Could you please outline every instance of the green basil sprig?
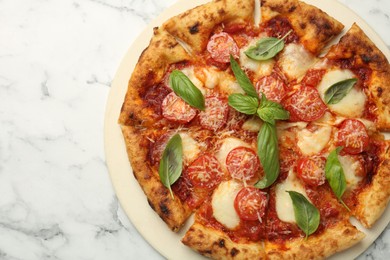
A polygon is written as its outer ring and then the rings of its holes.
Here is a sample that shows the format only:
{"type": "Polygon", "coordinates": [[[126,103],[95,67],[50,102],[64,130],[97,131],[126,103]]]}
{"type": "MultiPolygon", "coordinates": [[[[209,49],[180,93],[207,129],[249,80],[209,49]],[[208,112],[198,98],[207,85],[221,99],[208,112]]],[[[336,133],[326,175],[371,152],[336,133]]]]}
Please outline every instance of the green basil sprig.
{"type": "Polygon", "coordinates": [[[304,196],[300,193],[293,191],[285,191],[288,192],[292,200],[293,204],[294,213],[296,222],[299,227],[306,235],[306,239],[317,230],[320,222],[320,214],[318,209],[304,196]]]}
{"type": "Polygon", "coordinates": [[[267,99],[266,98],[264,94],[261,95],[261,100],[259,108],[257,109],[257,113],[258,115],[262,120],[271,124],[275,124],[275,120],[285,120],[289,119],[290,115],[288,111],[287,111],[278,103],[271,101],[267,99]]]}
{"type": "Polygon", "coordinates": [[[230,60],[231,68],[238,82],[241,87],[245,92],[247,94],[250,96],[258,98],[258,95],[252,83],[243,70],[242,70],[237,62],[231,54],[230,56],[230,60]]]}
{"type": "Polygon", "coordinates": [[[182,140],[179,134],[175,134],[168,142],[163,152],[159,167],[159,173],[160,179],[164,186],[168,188],[173,199],[173,195],[171,187],[172,184],[175,183],[180,176],[182,172],[182,140]]]}
{"type": "Polygon", "coordinates": [[[265,176],[255,184],[255,187],[262,189],[267,188],[275,182],[279,175],[280,166],[279,159],[278,141],[276,133],[276,126],[265,121],[262,125],[258,135],[258,143],[257,152],[265,174],[265,176]]]}
{"type": "Polygon", "coordinates": [[[258,41],[255,46],[252,46],[247,49],[244,53],[251,59],[259,61],[267,60],[272,58],[281,51],[284,47],[284,39],[293,31],[291,30],[285,34],[282,38],[278,39],[279,38],[269,37],[263,38],[258,41]]]}
{"type": "Polygon", "coordinates": [[[332,85],[326,90],[324,99],[326,104],[336,104],[342,100],[349,92],[355,84],[357,82],[357,78],[351,78],[349,79],[343,80],[336,83],[332,85]]]}
{"type": "Polygon", "coordinates": [[[169,77],[169,83],[176,95],[177,95],[190,105],[201,110],[205,110],[205,101],[204,97],[202,93],[191,81],[182,71],[177,70],[173,70],[169,77]]]}
{"type": "Polygon", "coordinates": [[[346,180],[342,166],[338,158],[338,154],[342,149],[342,147],[338,147],[330,153],[326,161],[325,168],[325,176],[329,184],[337,198],[340,202],[346,209],[350,210],[347,206],[342,200],[341,198],[344,193],[346,189],[346,180]]]}
{"type": "Polygon", "coordinates": [[[235,109],[240,112],[248,115],[252,115],[256,113],[259,105],[259,102],[257,98],[237,93],[233,94],[231,94],[228,98],[228,104],[235,109]]]}

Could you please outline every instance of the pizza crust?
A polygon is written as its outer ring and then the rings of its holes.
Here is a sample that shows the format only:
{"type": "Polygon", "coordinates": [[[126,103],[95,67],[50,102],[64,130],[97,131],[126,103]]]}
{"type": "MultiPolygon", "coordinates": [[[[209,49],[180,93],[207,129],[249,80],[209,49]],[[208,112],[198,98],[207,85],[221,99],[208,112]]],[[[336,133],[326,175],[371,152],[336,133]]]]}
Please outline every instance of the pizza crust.
{"type": "Polygon", "coordinates": [[[300,43],[304,45],[306,49],[316,55],[320,53],[325,46],[332,38],[340,33],[344,27],[342,24],[318,8],[308,4],[295,0],[261,0],[261,8],[262,22],[265,22],[279,15],[287,17],[295,32],[300,38],[300,43]]]}
{"type": "Polygon", "coordinates": [[[367,228],[370,228],[382,214],[386,208],[388,204],[390,197],[390,141],[387,139],[379,157],[380,163],[370,185],[363,190],[363,192],[359,193],[357,197],[358,204],[353,212],[354,216],[367,228]]]}
{"type": "Polygon", "coordinates": [[[215,259],[265,259],[265,254],[262,242],[234,242],[224,233],[218,230],[203,225],[197,222],[195,222],[186,233],[182,240],[183,243],[203,255],[215,259]]]}
{"type": "Polygon", "coordinates": [[[152,209],[158,213],[158,214],[168,226],[172,230],[176,232],[181,228],[192,212],[188,207],[188,206],[181,202],[179,198],[172,199],[168,189],[161,183],[157,172],[147,165],[147,150],[145,147],[147,140],[143,137],[142,130],[131,126],[122,126],[122,132],[124,136],[128,155],[133,171],[135,177],[143,190],[152,209]]]}
{"type": "Polygon", "coordinates": [[[377,117],[377,122],[376,122],[378,130],[383,131],[390,130],[390,66],[388,61],[384,55],[367,36],[355,22],[345,35],[340,40],[338,44],[334,45],[326,55],[326,58],[332,60],[347,59],[354,58],[354,61],[357,66],[361,65],[364,67],[368,67],[372,69],[371,81],[366,92],[368,99],[376,105],[377,109],[375,113],[377,117]]]}
{"type": "Polygon", "coordinates": [[[318,235],[310,235],[306,241],[303,237],[288,241],[282,246],[278,244],[270,242],[266,242],[265,247],[267,259],[322,259],[352,246],[356,244],[366,236],[355,227],[348,222],[348,219],[343,222],[339,222],[335,226],[329,227],[322,233],[318,235]]]}
{"type": "Polygon", "coordinates": [[[196,7],[170,19],[161,26],[169,32],[169,33],[189,46],[193,53],[195,55],[205,50],[207,44],[211,33],[217,25],[224,23],[224,24],[235,23],[239,24],[243,23],[250,24],[254,24],[254,0],[215,0],[215,1],[196,7]]]}
{"type": "Polygon", "coordinates": [[[176,63],[181,61],[190,60],[189,56],[185,49],[167,32],[159,28],[154,28],[154,34],[148,47],[142,53],[130,79],[127,91],[119,119],[119,123],[122,125],[153,125],[153,115],[155,112],[151,109],[146,107],[140,95],[147,89],[160,82],[162,79],[170,64],[176,63]]]}

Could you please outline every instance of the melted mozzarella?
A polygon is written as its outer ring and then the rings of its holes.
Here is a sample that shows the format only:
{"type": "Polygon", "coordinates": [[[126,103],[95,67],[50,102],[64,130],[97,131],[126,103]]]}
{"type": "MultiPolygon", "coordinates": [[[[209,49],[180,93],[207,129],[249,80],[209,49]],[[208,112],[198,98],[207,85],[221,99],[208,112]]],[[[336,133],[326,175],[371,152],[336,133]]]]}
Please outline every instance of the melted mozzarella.
{"type": "Polygon", "coordinates": [[[261,127],[262,123],[261,119],[257,117],[253,117],[245,121],[243,125],[242,124],[242,129],[248,131],[255,132],[259,132],[261,127]]]}
{"type": "Polygon", "coordinates": [[[298,139],[298,143],[297,144],[303,154],[308,156],[316,154],[323,150],[329,142],[331,137],[332,129],[330,126],[319,126],[319,127],[316,131],[312,132],[306,129],[304,129],[300,131],[298,131],[297,135],[298,139]]]}
{"type": "MultiPolygon", "coordinates": [[[[361,117],[364,111],[366,99],[365,93],[361,90],[357,90],[356,88],[352,88],[347,95],[336,104],[327,104],[330,110],[340,115],[348,117],[361,117]]],[[[326,73],[317,88],[323,101],[325,100],[324,96],[327,89],[332,85],[340,81],[357,77],[349,70],[333,70],[326,73]]]]}
{"type": "Polygon", "coordinates": [[[226,167],[226,158],[230,151],[240,146],[249,147],[250,147],[250,145],[243,141],[237,138],[231,137],[227,137],[229,138],[225,138],[222,142],[223,142],[216,156],[219,161],[223,167],[226,167]]]}
{"type": "Polygon", "coordinates": [[[204,84],[206,88],[212,89],[216,87],[219,83],[220,79],[220,75],[221,76],[219,72],[213,69],[209,68],[207,69],[203,69],[203,71],[206,77],[205,78],[204,84]]]}
{"type": "Polygon", "coordinates": [[[256,38],[247,44],[245,47],[241,48],[239,60],[241,65],[245,68],[252,71],[259,77],[270,75],[274,66],[275,62],[274,59],[271,59],[263,61],[258,61],[251,59],[244,53],[249,47],[254,46],[255,46],[257,42],[260,38],[256,38]]]}
{"type": "Polygon", "coordinates": [[[198,79],[195,74],[194,69],[193,67],[186,67],[181,70],[190,80],[202,93],[203,94],[207,93],[206,92],[206,91],[201,80],[198,79]]]}
{"type": "Polygon", "coordinates": [[[304,75],[309,68],[316,62],[316,58],[305,49],[302,45],[298,44],[291,43],[291,44],[286,45],[282,53],[278,62],[283,71],[291,79],[297,79],[304,75]]]}
{"type": "Polygon", "coordinates": [[[213,215],[216,220],[229,229],[233,229],[239,225],[240,219],[234,207],[234,201],[238,192],[239,192],[242,187],[242,185],[237,182],[230,180],[231,181],[222,182],[217,188],[214,192],[212,198],[212,203],[213,215]]]}
{"type": "Polygon", "coordinates": [[[342,166],[346,180],[347,184],[347,189],[352,190],[355,188],[362,179],[362,177],[358,176],[357,173],[360,169],[362,167],[361,162],[348,155],[344,156],[339,155],[338,158],[342,166]]]}
{"type": "Polygon", "coordinates": [[[230,77],[230,75],[225,77],[220,81],[220,90],[226,94],[229,95],[235,93],[239,93],[243,94],[245,93],[244,90],[243,90],[235,79],[230,77]]]}
{"type": "Polygon", "coordinates": [[[200,147],[199,143],[192,138],[189,134],[182,132],[179,133],[182,140],[182,142],[184,161],[187,163],[189,163],[195,160],[198,156],[200,152],[200,147]]]}
{"type": "Polygon", "coordinates": [[[288,177],[284,182],[277,184],[275,189],[276,199],[276,211],[279,219],[285,222],[289,222],[296,223],[294,212],[293,205],[290,195],[285,191],[295,191],[300,193],[304,196],[309,200],[309,199],[303,186],[296,177],[294,172],[290,171],[288,177]]]}

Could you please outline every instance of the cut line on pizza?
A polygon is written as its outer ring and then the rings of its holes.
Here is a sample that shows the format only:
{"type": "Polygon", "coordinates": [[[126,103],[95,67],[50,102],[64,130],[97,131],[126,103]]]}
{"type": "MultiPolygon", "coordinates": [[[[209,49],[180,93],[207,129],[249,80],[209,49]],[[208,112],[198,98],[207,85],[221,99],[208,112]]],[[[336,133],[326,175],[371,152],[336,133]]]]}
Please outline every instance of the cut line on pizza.
{"type": "Polygon", "coordinates": [[[149,46],[143,51],[131,76],[119,119],[133,173],[144,192],[148,203],[174,233],[179,231],[191,215],[195,215],[195,221],[181,240],[185,245],[205,256],[216,259],[322,259],[353,246],[363,239],[365,234],[350,223],[349,218],[354,217],[366,228],[372,227],[386,209],[390,195],[390,143],[381,132],[390,131],[390,66],[388,60],[355,22],[336,43],[327,48],[330,41],[342,33],[344,25],[315,6],[296,0],[215,0],[171,18],[154,30],[149,46]],[[255,4],[260,4],[260,22],[254,21],[255,4]]]}

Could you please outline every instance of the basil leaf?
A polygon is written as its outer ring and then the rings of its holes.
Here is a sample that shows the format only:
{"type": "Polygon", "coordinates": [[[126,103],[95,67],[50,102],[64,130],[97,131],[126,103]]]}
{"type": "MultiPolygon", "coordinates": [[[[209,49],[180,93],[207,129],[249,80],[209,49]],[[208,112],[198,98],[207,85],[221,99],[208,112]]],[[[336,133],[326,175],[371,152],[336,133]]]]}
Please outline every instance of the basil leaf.
{"type": "Polygon", "coordinates": [[[300,229],[306,234],[306,238],[317,230],[320,222],[320,213],[318,209],[304,196],[300,193],[293,191],[285,191],[288,192],[292,200],[293,204],[294,213],[296,222],[300,229]]]}
{"type": "Polygon", "coordinates": [[[262,93],[260,107],[258,108],[257,113],[258,115],[262,120],[274,125],[275,124],[275,120],[285,120],[289,119],[290,115],[288,111],[283,108],[281,104],[266,99],[265,95],[263,94],[262,93]]]}
{"type": "Polygon", "coordinates": [[[191,81],[184,73],[178,70],[173,70],[169,77],[169,83],[176,95],[180,96],[182,99],[190,105],[201,110],[205,110],[205,102],[204,97],[202,93],[191,81]]]}
{"type": "Polygon", "coordinates": [[[262,180],[259,180],[254,186],[261,189],[268,187],[274,183],[278,177],[280,168],[279,162],[279,158],[278,141],[276,133],[276,126],[264,121],[262,125],[258,135],[258,155],[264,171],[265,175],[262,180]]]}
{"type": "Polygon", "coordinates": [[[352,79],[348,79],[340,81],[332,85],[326,90],[324,98],[326,104],[336,104],[342,100],[349,92],[357,81],[357,79],[355,78],[350,78],[352,79]]]}
{"type": "Polygon", "coordinates": [[[175,183],[180,176],[182,172],[182,140],[179,134],[175,134],[169,141],[166,146],[163,152],[159,167],[159,173],[160,179],[164,186],[168,188],[171,194],[173,199],[173,195],[171,187],[172,184],[175,183]]]}
{"type": "Polygon", "coordinates": [[[341,198],[344,193],[346,189],[346,180],[342,166],[338,158],[338,155],[342,148],[343,147],[338,147],[330,153],[326,161],[325,168],[325,176],[328,182],[334,193],[341,203],[349,210],[349,209],[342,200],[341,198]]]}
{"type": "Polygon", "coordinates": [[[254,60],[260,61],[267,60],[272,58],[281,51],[284,47],[284,41],[283,41],[292,31],[291,29],[289,32],[280,39],[272,37],[268,37],[260,39],[256,44],[255,46],[252,46],[248,48],[245,52],[246,56],[254,60]]]}
{"type": "Polygon", "coordinates": [[[228,104],[235,109],[240,112],[245,114],[252,115],[256,113],[258,106],[258,100],[257,98],[240,94],[236,93],[238,94],[231,94],[228,98],[228,104]]]}
{"type": "Polygon", "coordinates": [[[255,97],[256,97],[257,99],[258,95],[252,83],[245,73],[240,67],[232,55],[230,55],[230,58],[231,68],[238,82],[238,83],[245,92],[250,96],[255,97]]]}

